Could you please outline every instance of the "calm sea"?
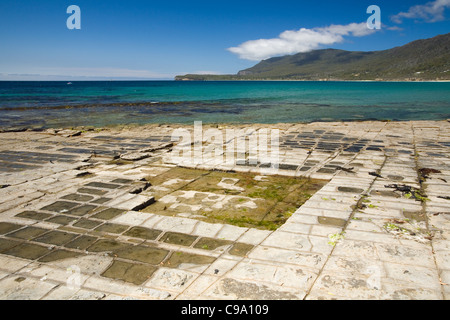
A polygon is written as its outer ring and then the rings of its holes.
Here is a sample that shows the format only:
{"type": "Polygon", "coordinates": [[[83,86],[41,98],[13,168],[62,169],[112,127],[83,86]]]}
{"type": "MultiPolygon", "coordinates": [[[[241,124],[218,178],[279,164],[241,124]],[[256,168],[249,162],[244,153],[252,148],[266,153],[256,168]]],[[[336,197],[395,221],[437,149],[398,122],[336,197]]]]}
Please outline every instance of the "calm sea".
{"type": "Polygon", "coordinates": [[[70,84],[66,82],[0,82],[0,129],[61,127],[76,126],[100,126],[120,124],[173,123],[193,124],[194,120],[206,123],[259,123],[372,120],[437,120],[450,118],[450,83],[380,82],[304,82],[282,81],[202,82],[150,81],[123,81],[79,82],[75,81],[70,84]]]}

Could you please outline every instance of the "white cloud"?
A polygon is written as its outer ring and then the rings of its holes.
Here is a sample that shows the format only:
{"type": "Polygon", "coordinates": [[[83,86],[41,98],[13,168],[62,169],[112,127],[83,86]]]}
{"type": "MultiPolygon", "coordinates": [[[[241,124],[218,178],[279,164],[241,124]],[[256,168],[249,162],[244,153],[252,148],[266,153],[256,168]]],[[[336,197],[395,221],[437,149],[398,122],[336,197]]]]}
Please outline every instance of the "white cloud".
{"type": "Polygon", "coordinates": [[[434,0],[436,1],[429,2],[423,5],[418,5],[410,7],[407,12],[401,12],[391,17],[391,20],[397,23],[402,23],[403,19],[412,19],[423,20],[430,23],[444,20],[444,12],[446,8],[450,8],[450,0],[434,0]]]}
{"type": "Polygon", "coordinates": [[[227,48],[231,52],[237,54],[240,58],[250,60],[257,61],[280,55],[294,54],[301,52],[307,52],[318,48],[323,45],[329,45],[343,41],[345,36],[365,36],[373,33],[376,31],[368,28],[366,22],[362,23],[353,23],[346,25],[332,25],[324,27],[310,29],[302,28],[299,30],[288,30],[280,34],[278,38],[253,40],[245,42],[237,47],[227,48]]]}
{"type": "Polygon", "coordinates": [[[387,29],[387,30],[394,31],[403,31],[404,29],[400,27],[396,26],[390,26],[384,25],[383,27],[387,29]]]}

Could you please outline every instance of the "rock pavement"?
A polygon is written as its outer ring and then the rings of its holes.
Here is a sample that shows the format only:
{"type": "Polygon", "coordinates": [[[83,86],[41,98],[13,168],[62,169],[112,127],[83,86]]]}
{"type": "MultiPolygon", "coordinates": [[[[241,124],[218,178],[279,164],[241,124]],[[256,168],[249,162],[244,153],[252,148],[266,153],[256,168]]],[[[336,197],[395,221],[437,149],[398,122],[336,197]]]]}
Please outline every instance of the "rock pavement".
{"type": "MultiPolygon", "coordinates": [[[[272,199],[262,192],[276,183],[262,161],[252,162],[247,153],[233,163],[181,163],[171,155],[177,144],[172,135],[176,125],[152,125],[134,128],[94,130],[51,130],[44,132],[5,132],[0,134],[0,299],[165,299],[430,299],[445,300],[450,298],[450,128],[449,121],[414,121],[410,122],[348,122],[246,126],[250,131],[234,140],[244,140],[261,128],[278,129],[280,133],[278,178],[299,181],[322,181],[294,210],[279,209],[280,203],[297,204],[291,197],[299,195],[291,189],[272,199]],[[261,189],[261,193],[246,191],[248,186],[261,189]],[[252,214],[260,214],[257,221],[247,218],[252,214]]],[[[225,130],[225,126],[214,126],[218,130],[225,130]]]]}

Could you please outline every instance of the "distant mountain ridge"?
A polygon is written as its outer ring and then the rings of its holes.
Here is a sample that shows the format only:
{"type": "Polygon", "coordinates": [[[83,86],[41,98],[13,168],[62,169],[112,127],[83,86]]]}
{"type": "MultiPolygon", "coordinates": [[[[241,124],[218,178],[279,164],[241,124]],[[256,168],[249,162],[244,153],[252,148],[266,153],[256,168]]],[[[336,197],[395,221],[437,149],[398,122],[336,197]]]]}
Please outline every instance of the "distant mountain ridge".
{"type": "Polygon", "coordinates": [[[387,50],[364,52],[329,49],[316,50],[304,53],[272,58],[262,61],[251,68],[240,71],[235,75],[196,75],[190,74],[176,77],[175,80],[325,80],[329,81],[337,80],[413,81],[442,80],[450,80],[450,33],[427,39],[414,41],[405,45],[387,50]]]}

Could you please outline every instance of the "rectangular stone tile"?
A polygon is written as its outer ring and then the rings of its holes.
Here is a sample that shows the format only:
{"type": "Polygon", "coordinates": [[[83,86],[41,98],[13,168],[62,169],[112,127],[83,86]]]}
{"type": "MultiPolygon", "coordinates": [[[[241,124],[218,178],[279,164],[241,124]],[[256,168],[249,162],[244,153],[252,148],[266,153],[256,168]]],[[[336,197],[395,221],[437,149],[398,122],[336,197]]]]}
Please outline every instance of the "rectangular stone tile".
{"type": "Polygon", "coordinates": [[[72,209],[67,212],[67,214],[78,216],[83,216],[88,214],[97,209],[97,206],[93,205],[82,205],[82,206],[72,209]]]}
{"type": "Polygon", "coordinates": [[[342,227],[335,227],[324,225],[312,225],[311,228],[310,235],[325,237],[327,237],[330,235],[334,234],[341,233],[343,229],[342,227]]]}
{"type": "Polygon", "coordinates": [[[116,223],[137,226],[142,224],[149,219],[151,219],[155,215],[148,213],[132,211],[128,211],[130,212],[123,213],[118,215],[111,219],[111,222],[116,223]]]}
{"type": "Polygon", "coordinates": [[[92,216],[92,218],[94,218],[104,220],[109,220],[113,219],[118,216],[126,212],[124,211],[126,210],[113,208],[108,208],[108,209],[101,211],[92,216]]]}
{"type": "Polygon", "coordinates": [[[311,291],[311,295],[315,295],[315,291],[322,292],[328,292],[333,295],[345,297],[352,299],[365,300],[380,300],[382,297],[383,291],[376,287],[371,281],[369,276],[360,275],[349,273],[345,273],[323,272],[319,277],[317,281],[315,282],[311,291]]]}
{"type": "Polygon", "coordinates": [[[309,269],[291,266],[284,267],[262,264],[247,260],[240,263],[230,272],[226,275],[234,279],[250,280],[265,283],[267,282],[274,285],[278,285],[284,287],[293,287],[305,291],[309,289],[318,274],[317,272],[313,272],[309,269]]]}
{"type": "Polygon", "coordinates": [[[83,286],[85,289],[94,290],[98,290],[98,288],[102,288],[102,292],[116,294],[120,296],[126,296],[130,298],[147,299],[158,299],[163,296],[163,292],[161,291],[143,287],[138,287],[133,284],[107,278],[95,276],[91,276],[91,277],[87,279],[83,286]]]}
{"type": "Polygon", "coordinates": [[[224,240],[213,238],[203,237],[196,241],[193,247],[195,248],[217,252],[222,253],[233,245],[233,242],[228,240],[224,240]]]}
{"type": "Polygon", "coordinates": [[[152,275],[157,269],[156,267],[140,264],[135,264],[116,260],[106,271],[102,273],[103,277],[111,278],[117,280],[122,280],[136,285],[140,285],[149,279],[152,275]]]}
{"type": "Polygon", "coordinates": [[[380,258],[384,261],[417,266],[421,266],[430,268],[434,268],[435,265],[433,256],[430,247],[425,245],[421,248],[415,247],[406,247],[401,245],[397,245],[393,243],[389,244],[375,243],[376,248],[380,258]]]}
{"type": "Polygon", "coordinates": [[[307,267],[311,269],[318,270],[322,267],[325,262],[327,257],[325,254],[317,253],[299,252],[294,250],[290,250],[278,248],[274,248],[262,246],[257,246],[248,256],[249,259],[256,259],[271,262],[285,263],[307,267]]]}
{"type": "Polygon", "coordinates": [[[96,182],[92,182],[87,184],[86,183],[86,187],[91,187],[103,189],[116,189],[120,187],[120,185],[116,184],[108,183],[96,182]]]}
{"type": "Polygon", "coordinates": [[[122,249],[114,251],[116,255],[120,258],[125,259],[156,265],[160,264],[164,259],[168,255],[169,251],[163,249],[139,245],[137,246],[132,246],[122,249]]]}
{"type": "Polygon", "coordinates": [[[103,204],[108,202],[113,199],[111,198],[101,197],[95,200],[91,201],[91,203],[96,204],[103,204]]]}
{"type": "Polygon", "coordinates": [[[385,262],[383,267],[386,269],[387,277],[390,279],[385,281],[391,281],[394,283],[403,283],[404,285],[423,288],[427,288],[432,289],[438,291],[440,290],[439,277],[436,269],[432,269],[428,267],[421,267],[417,266],[405,265],[395,263],[391,263],[385,262]]]}
{"type": "Polygon", "coordinates": [[[286,222],[286,223],[290,223],[309,224],[318,224],[318,217],[315,215],[311,215],[303,213],[301,209],[303,208],[301,206],[286,222]]]}
{"type": "Polygon", "coordinates": [[[0,234],[4,235],[5,234],[9,233],[15,230],[19,229],[23,227],[23,225],[16,224],[7,222],[0,222],[0,234]]]}
{"type": "Polygon", "coordinates": [[[10,239],[0,238],[0,252],[2,252],[9,249],[18,244],[22,242],[10,239]]]}
{"type": "Polygon", "coordinates": [[[78,219],[73,217],[62,215],[58,215],[46,220],[46,222],[48,222],[63,225],[67,225],[71,223],[76,220],[78,219]]]}
{"type": "Polygon", "coordinates": [[[79,194],[73,193],[75,194],[70,194],[62,197],[62,199],[66,200],[82,202],[87,202],[94,199],[94,197],[87,195],[83,194],[79,194]]]}
{"type": "Polygon", "coordinates": [[[155,202],[155,199],[152,197],[147,197],[142,195],[138,195],[126,194],[126,195],[113,199],[112,201],[107,203],[107,205],[130,211],[135,210],[133,211],[138,211],[146,207],[155,202]]]}
{"type": "Polygon", "coordinates": [[[61,246],[75,239],[78,235],[76,234],[59,231],[51,231],[47,233],[39,236],[33,239],[34,240],[32,241],[61,246]]]}
{"type": "Polygon", "coordinates": [[[312,252],[324,253],[326,254],[330,252],[332,247],[328,243],[328,238],[324,237],[311,236],[280,231],[277,231],[270,235],[261,245],[301,251],[312,252]]]}
{"type": "Polygon", "coordinates": [[[145,283],[145,286],[179,293],[186,289],[199,275],[199,274],[182,270],[166,268],[162,267],[157,270],[149,281],[145,283]]]}
{"type": "Polygon", "coordinates": [[[4,252],[3,253],[3,254],[21,258],[32,260],[37,259],[50,252],[49,248],[47,247],[42,246],[33,244],[23,243],[22,243],[4,252]]]}
{"type": "Polygon", "coordinates": [[[56,288],[46,295],[42,300],[78,300],[76,301],[85,300],[97,300],[104,299],[107,295],[101,292],[92,291],[88,290],[80,289],[76,287],[69,287],[64,285],[60,285],[60,286],[56,288]]]}
{"type": "Polygon", "coordinates": [[[386,233],[386,234],[374,232],[359,231],[353,230],[346,230],[345,235],[345,239],[356,240],[372,241],[372,242],[388,244],[399,244],[398,240],[392,235],[386,233]]]}
{"type": "Polygon", "coordinates": [[[93,229],[103,223],[103,222],[95,220],[85,219],[81,219],[72,225],[74,226],[74,227],[86,229],[93,229]]]}
{"type": "Polygon", "coordinates": [[[97,241],[87,249],[90,252],[112,252],[132,246],[129,244],[124,242],[120,242],[115,240],[103,239],[101,239],[97,241]]]}
{"type": "Polygon", "coordinates": [[[223,226],[222,224],[216,224],[199,221],[196,225],[194,230],[191,234],[204,237],[213,237],[220,231],[223,226]]]}
{"type": "Polygon", "coordinates": [[[50,230],[41,228],[30,226],[8,234],[9,237],[11,237],[26,240],[30,240],[50,230]]]}
{"type": "Polygon", "coordinates": [[[218,281],[218,278],[213,276],[205,275],[201,275],[185,290],[175,298],[177,298],[177,300],[193,300],[197,298],[206,290],[217,281],[218,281]]]}
{"type": "Polygon", "coordinates": [[[211,263],[215,261],[215,257],[184,252],[173,252],[168,259],[165,260],[162,266],[170,268],[176,268],[182,270],[190,271],[198,273],[202,273],[208,268],[211,263]]]}
{"type": "Polygon", "coordinates": [[[95,242],[95,241],[99,238],[90,236],[82,235],[76,239],[66,244],[65,247],[70,248],[81,250],[85,250],[95,242]]]}
{"type": "Polygon", "coordinates": [[[379,279],[386,276],[383,264],[381,260],[377,260],[377,256],[369,258],[364,258],[356,254],[353,256],[340,256],[333,254],[329,259],[324,267],[324,272],[354,274],[359,276],[376,277],[379,279]]]}
{"type": "Polygon", "coordinates": [[[111,223],[104,223],[95,229],[95,231],[105,232],[110,233],[116,234],[120,234],[127,230],[130,227],[126,225],[115,224],[111,223]]]}
{"type": "Polygon", "coordinates": [[[434,290],[427,288],[422,288],[415,285],[405,286],[401,286],[396,283],[391,283],[383,280],[382,278],[383,292],[381,299],[388,300],[442,300],[443,296],[440,290],[434,290]]]}
{"type": "Polygon", "coordinates": [[[78,193],[93,195],[97,195],[98,196],[103,195],[107,193],[107,191],[103,190],[96,189],[90,188],[86,188],[84,187],[77,190],[78,193]]]}
{"type": "Polygon", "coordinates": [[[300,300],[304,298],[307,292],[297,289],[273,285],[262,284],[260,283],[247,280],[236,280],[229,278],[222,278],[204,292],[200,298],[209,300],[213,299],[236,300],[250,299],[253,300],[300,300]]]}
{"type": "Polygon", "coordinates": [[[436,262],[439,268],[442,269],[446,270],[450,270],[450,251],[442,250],[436,250],[435,253],[436,262]]]}
{"type": "Polygon", "coordinates": [[[228,225],[223,225],[222,229],[217,233],[215,237],[219,239],[234,241],[235,241],[241,236],[249,229],[245,228],[228,225]]]}
{"type": "Polygon", "coordinates": [[[278,227],[277,231],[291,232],[292,233],[305,234],[305,235],[309,234],[311,229],[311,225],[300,223],[293,223],[288,221],[279,228],[278,227]]]}
{"type": "Polygon", "coordinates": [[[254,245],[258,245],[259,244],[272,233],[272,231],[266,230],[262,230],[250,228],[237,240],[241,243],[245,243],[254,245]]]}
{"type": "Polygon", "coordinates": [[[66,271],[69,273],[74,274],[80,271],[84,275],[93,276],[99,275],[111,265],[113,258],[105,255],[93,255],[86,254],[73,258],[69,258],[61,260],[57,260],[46,263],[46,265],[50,265],[55,267],[66,271]]]}
{"type": "Polygon", "coordinates": [[[54,284],[20,276],[11,276],[0,281],[0,286],[2,289],[0,293],[0,300],[38,300],[43,297],[54,288],[57,286],[54,284]]]}
{"type": "Polygon", "coordinates": [[[188,246],[192,245],[192,244],[197,238],[198,237],[186,234],[173,232],[166,232],[160,239],[161,242],[164,242],[177,245],[188,246]]]}
{"type": "Polygon", "coordinates": [[[156,224],[155,223],[154,228],[165,231],[168,231],[184,233],[191,233],[194,229],[198,221],[193,219],[182,218],[174,217],[165,217],[165,218],[161,220],[156,224]]]}
{"type": "Polygon", "coordinates": [[[24,259],[18,259],[14,257],[10,256],[6,256],[0,255],[0,269],[5,271],[8,273],[14,273],[18,271],[31,263],[31,262],[23,260],[24,259]]]}
{"type": "Polygon", "coordinates": [[[21,218],[36,220],[44,220],[52,216],[52,214],[45,213],[34,211],[25,211],[16,215],[16,217],[21,218]]]}
{"type": "MultiPolygon", "coordinates": [[[[71,277],[73,278],[74,273],[70,270],[63,269],[48,265],[34,263],[28,267],[30,268],[26,271],[26,275],[32,276],[36,278],[42,279],[42,281],[50,281],[59,282],[68,285],[71,277]]],[[[81,272],[75,276],[80,277],[76,280],[81,287],[84,281],[88,278],[88,275],[84,275],[81,272]]],[[[73,287],[77,285],[77,283],[72,283],[73,287]]],[[[76,289],[79,290],[80,288],[76,289]]]]}
{"type": "Polygon", "coordinates": [[[203,273],[203,274],[208,275],[213,275],[217,277],[220,277],[224,275],[230,270],[236,266],[239,262],[239,261],[220,257],[217,259],[211,264],[208,267],[203,273]]]}
{"type": "Polygon", "coordinates": [[[161,230],[152,229],[141,227],[133,227],[122,235],[126,236],[148,240],[156,240],[162,232],[161,230]]]}
{"type": "Polygon", "coordinates": [[[250,251],[254,248],[254,246],[249,244],[235,242],[228,250],[228,254],[236,256],[243,257],[247,256],[250,251]]]}
{"type": "Polygon", "coordinates": [[[42,210],[54,212],[61,213],[67,212],[72,209],[79,205],[78,203],[65,201],[58,201],[51,204],[40,209],[42,210]]]}

